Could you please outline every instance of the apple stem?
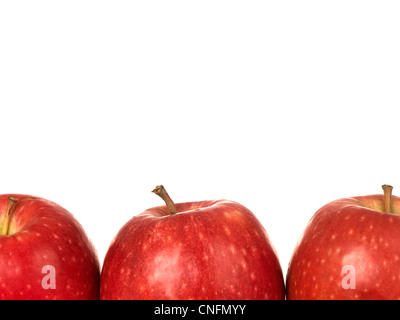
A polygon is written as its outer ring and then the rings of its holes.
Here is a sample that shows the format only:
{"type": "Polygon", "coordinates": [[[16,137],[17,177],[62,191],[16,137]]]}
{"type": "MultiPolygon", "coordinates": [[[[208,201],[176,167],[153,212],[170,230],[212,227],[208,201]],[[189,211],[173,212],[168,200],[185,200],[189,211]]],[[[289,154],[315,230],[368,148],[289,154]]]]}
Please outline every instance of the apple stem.
{"type": "Polygon", "coordinates": [[[384,192],[384,202],[385,212],[388,213],[392,213],[392,191],[393,187],[385,184],[386,185],[382,185],[382,188],[384,192]]]}
{"type": "Polygon", "coordinates": [[[158,185],[152,192],[156,194],[162,198],[166,204],[168,208],[171,215],[176,214],[177,212],[176,208],[174,203],[168,194],[166,190],[162,185],[158,185]]]}
{"type": "Polygon", "coordinates": [[[0,231],[0,235],[8,235],[9,230],[10,218],[11,213],[12,209],[18,200],[11,196],[9,196],[5,215],[3,222],[2,227],[0,231]]]}

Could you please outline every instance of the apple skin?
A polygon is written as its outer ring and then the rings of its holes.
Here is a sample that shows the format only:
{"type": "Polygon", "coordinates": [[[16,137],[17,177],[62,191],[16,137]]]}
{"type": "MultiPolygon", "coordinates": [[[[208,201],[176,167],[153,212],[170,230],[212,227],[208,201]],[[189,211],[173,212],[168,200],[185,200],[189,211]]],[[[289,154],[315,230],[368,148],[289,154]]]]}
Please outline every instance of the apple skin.
{"type": "Polygon", "coordinates": [[[100,268],[97,253],[82,227],[70,212],[58,205],[45,199],[28,195],[12,194],[0,195],[0,222],[2,222],[6,212],[9,195],[18,200],[10,213],[11,218],[10,227],[12,234],[8,235],[0,235],[0,300],[45,300],[49,299],[68,300],[93,300],[99,298],[99,288],[100,268]],[[43,278],[51,273],[46,271],[42,273],[42,268],[47,265],[54,267],[54,279],[55,289],[50,288],[44,289],[42,284],[43,278]]]}
{"type": "Polygon", "coordinates": [[[325,205],[314,214],[297,244],[290,261],[286,279],[287,300],[294,300],[391,300],[400,298],[400,217],[400,198],[392,196],[392,213],[385,213],[384,195],[371,195],[358,197],[339,199],[325,205]],[[355,288],[344,289],[342,284],[343,278],[350,274],[347,270],[342,274],[344,266],[352,266],[355,288]]]}
{"type": "Polygon", "coordinates": [[[170,215],[166,206],[153,207],[130,219],[121,229],[113,240],[105,257],[101,276],[100,299],[109,300],[161,300],[216,300],[251,299],[255,300],[268,299],[284,299],[284,279],[278,258],[265,230],[252,212],[238,203],[225,200],[189,202],[176,204],[177,214],[170,215]]]}

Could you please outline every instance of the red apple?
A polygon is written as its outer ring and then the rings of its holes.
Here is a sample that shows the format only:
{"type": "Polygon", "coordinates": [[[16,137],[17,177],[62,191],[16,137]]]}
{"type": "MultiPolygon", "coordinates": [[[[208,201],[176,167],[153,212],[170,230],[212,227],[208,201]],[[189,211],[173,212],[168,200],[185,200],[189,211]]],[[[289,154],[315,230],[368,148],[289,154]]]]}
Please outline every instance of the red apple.
{"type": "Polygon", "coordinates": [[[97,254],[82,227],[69,211],[50,201],[40,198],[27,195],[9,194],[0,196],[0,300],[21,300],[64,299],[98,299],[100,270],[97,254]]]}
{"type": "Polygon", "coordinates": [[[281,268],[275,251],[263,227],[252,212],[236,202],[224,200],[179,203],[175,205],[161,185],[153,191],[164,199],[167,205],[151,208],[135,216],[122,227],[111,244],[105,258],[101,275],[100,298],[114,300],[118,299],[155,300],[161,299],[188,300],[200,300],[218,299],[222,300],[243,299],[284,299],[284,281],[281,268]]]}
{"type": "Polygon", "coordinates": [[[287,274],[287,298],[291,300],[296,299],[314,299],[323,300],[332,299],[343,300],[358,299],[363,300],[372,299],[400,299],[400,198],[391,196],[392,186],[383,185],[385,195],[376,195],[362,196],[337,200],[325,205],[314,214],[307,226],[292,255],[287,274]]]}

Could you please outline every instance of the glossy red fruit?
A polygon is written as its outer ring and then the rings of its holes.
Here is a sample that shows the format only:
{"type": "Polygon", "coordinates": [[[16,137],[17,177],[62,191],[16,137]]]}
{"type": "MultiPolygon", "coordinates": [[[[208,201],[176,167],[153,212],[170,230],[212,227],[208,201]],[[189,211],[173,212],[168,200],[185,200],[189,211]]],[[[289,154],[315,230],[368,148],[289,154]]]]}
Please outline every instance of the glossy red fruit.
{"type": "Polygon", "coordinates": [[[40,198],[27,195],[12,194],[0,195],[0,299],[11,299],[15,300],[26,299],[34,300],[49,299],[99,299],[99,262],[95,250],[82,227],[72,214],[60,206],[50,201],[40,198]]]}
{"type": "Polygon", "coordinates": [[[380,299],[400,299],[400,198],[391,196],[391,186],[384,185],[385,195],[372,195],[341,199],[328,203],[315,213],[305,230],[293,253],[287,273],[287,296],[288,300],[297,299],[380,299]]]}
{"type": "Polygon", "coordinates": [[[236,202],[224,200],[180,203],[176,204],[167,200],[167,205],[149,209],[134,217],[124,225],[111,244],[104,261],[101,278],[101,299],[177,299],[181,300],[192,299],[284,299],[284,283],[281,268],[275,251],[263,227],[252,212],[236,202]]]}

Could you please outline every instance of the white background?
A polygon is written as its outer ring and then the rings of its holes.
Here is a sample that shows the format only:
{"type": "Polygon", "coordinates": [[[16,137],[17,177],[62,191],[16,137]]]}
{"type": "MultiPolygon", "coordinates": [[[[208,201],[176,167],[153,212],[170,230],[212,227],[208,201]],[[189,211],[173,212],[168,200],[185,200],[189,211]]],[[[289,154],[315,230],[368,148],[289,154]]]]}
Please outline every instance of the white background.
{"type": "Polygon", "coordinates": [[[0,1],[0,120],[0,193],[24,193],[43,197],[58,203],[73,213],[83,226],[95,245],[102,262],[110,242],[121,226],[133,216],[148,208],[163,204],[151,191],[157,184],[164,184],[175,202],[224,198],[240,202],[255,213],[266,229],[278,253],[284,273],[297,240],[314,212],[328,202],[343,197],[380,193],[382,183],[392,184],[400,196],[399,154],[400,59],[400,3],[395,1],[76,1],[0,1]]]}

